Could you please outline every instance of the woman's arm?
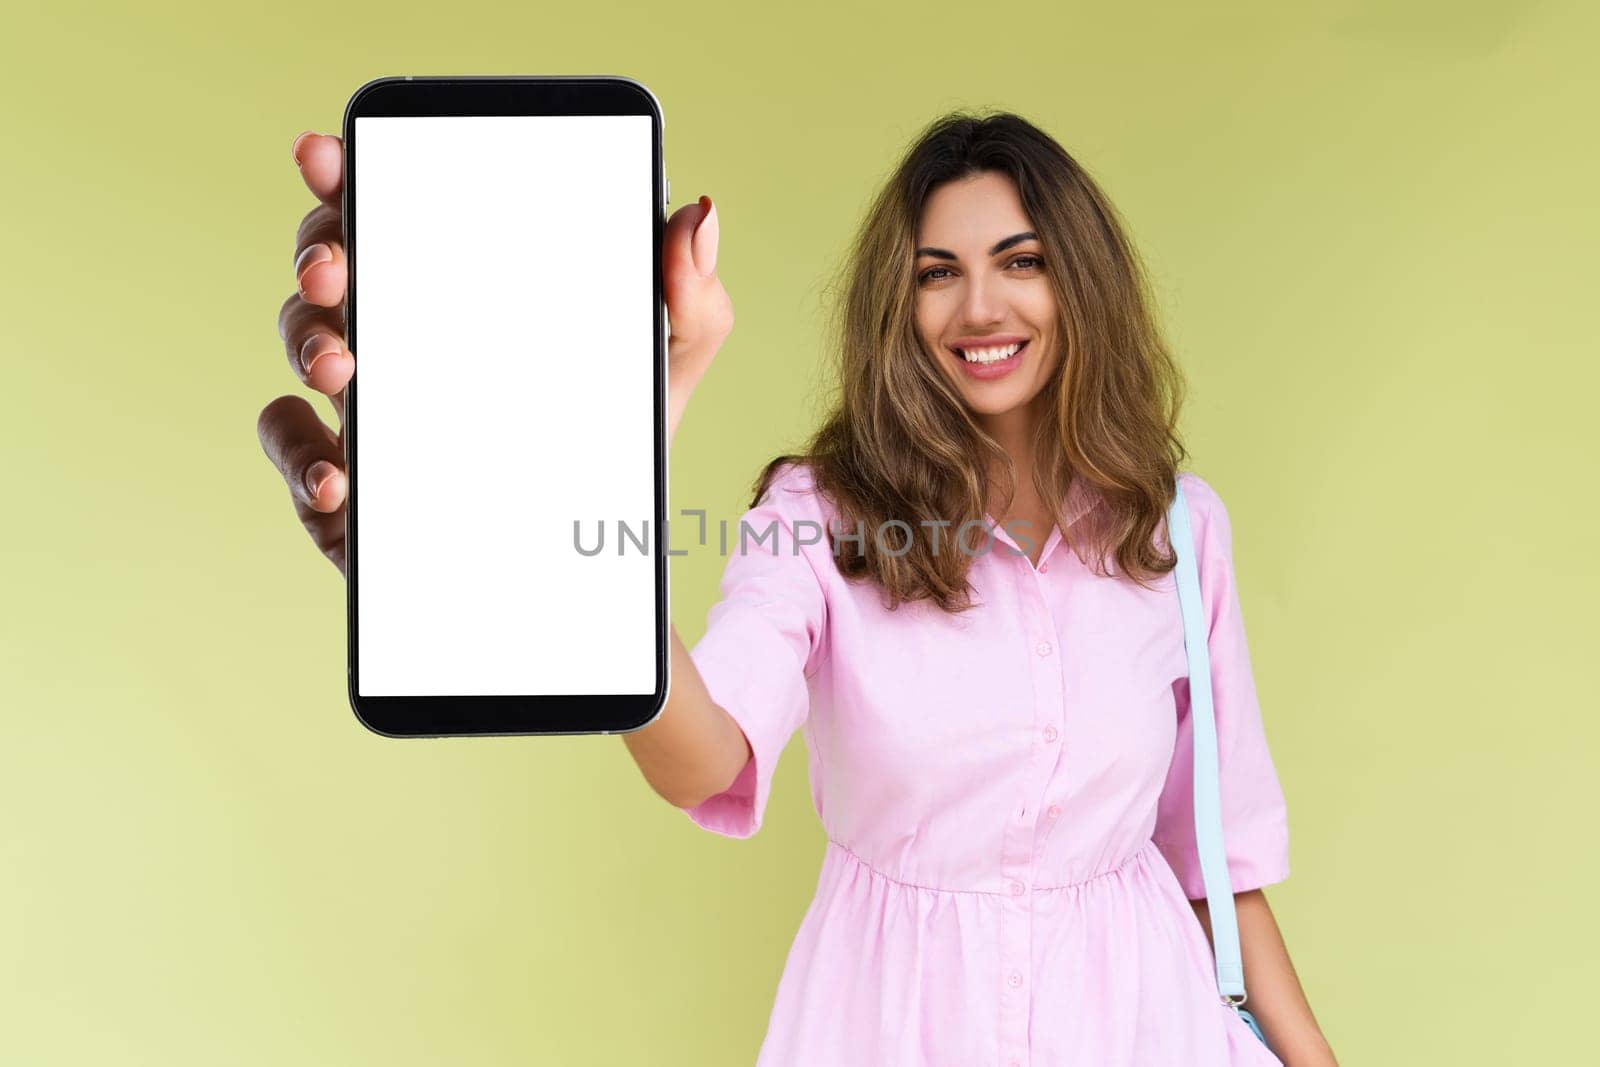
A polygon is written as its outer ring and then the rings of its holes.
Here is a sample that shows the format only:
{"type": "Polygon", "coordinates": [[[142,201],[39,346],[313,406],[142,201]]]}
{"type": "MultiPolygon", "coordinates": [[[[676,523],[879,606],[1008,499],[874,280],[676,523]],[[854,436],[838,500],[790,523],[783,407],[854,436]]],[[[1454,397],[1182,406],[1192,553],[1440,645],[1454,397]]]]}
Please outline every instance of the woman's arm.
{"type": "Polygon", "coordinates": [[[681,808],[692,807],[730,786],[752,753],[746,737],[732,716],[713,701],[699,672],[673,624],[671,631],[671,683],[666,704],[658,719],[644,727],[620,736],[652,789],[669,803],[681,808]]]}
{"type": "MultiPolygon", "coordinates": [[[[1313,1015],[1296,974],[1263,890],[1257,889],[1235,894],[1235,902],[1242,960],[1247,981],[1247,1009],[1253,1014],[1271,1049],[1287,1067],[1336,1067],[1336,1060],[1313,1015]]],[[[1206,900],[1190,900],[1209,940],[1212,934],[1206,900]]]]}

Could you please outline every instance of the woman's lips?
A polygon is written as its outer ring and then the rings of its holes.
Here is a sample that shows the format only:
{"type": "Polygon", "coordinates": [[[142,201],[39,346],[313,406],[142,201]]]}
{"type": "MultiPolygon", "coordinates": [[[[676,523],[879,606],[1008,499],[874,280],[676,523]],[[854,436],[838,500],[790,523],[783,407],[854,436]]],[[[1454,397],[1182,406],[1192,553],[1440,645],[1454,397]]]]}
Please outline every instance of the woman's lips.
{"type": "Polygon", "coordinates": [[[1027,351],[1030,341],[1024,341],[1018,351],[1008,358],[988,363],[977,363],[970,361],[960,354],[952,351],[953,356],[967,375],[978,380],[994,380],[1008,375],[1021,363],[1023,356],[1027,351]]]}

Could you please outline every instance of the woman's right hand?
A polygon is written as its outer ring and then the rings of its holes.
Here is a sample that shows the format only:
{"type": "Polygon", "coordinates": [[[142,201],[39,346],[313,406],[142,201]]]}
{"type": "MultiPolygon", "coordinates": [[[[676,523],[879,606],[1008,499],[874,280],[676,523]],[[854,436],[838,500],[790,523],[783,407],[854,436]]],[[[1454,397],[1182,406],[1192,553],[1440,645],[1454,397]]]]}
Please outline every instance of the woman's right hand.
{"type": "MultiPolygon", "coordinates": [[[[281,306],[277,324],[297,379],[330,397],[341,426],[336,435],[301,395],[287,394],[274,399],[258,415],[258,435],[265,452],[286,479],[299,518],[319,550],[345,574],[345,389],[355,370],[355,357],[346,344],[344,310],[347,276],[341,211],[343,147],[340,137],[305,132],[295,140],[291,151],[304,181],[320,202],[301,220],[296,237],[294,263],[298,289],[281,306]]],[[[671,442],[690,396],[733,326],[733,306],[715,271],[719,231],[715,209],[707,196],[678,209],[665,224],[663,239],[664,293],[670,330],[668,360],[668,437],[671,442]]]]}

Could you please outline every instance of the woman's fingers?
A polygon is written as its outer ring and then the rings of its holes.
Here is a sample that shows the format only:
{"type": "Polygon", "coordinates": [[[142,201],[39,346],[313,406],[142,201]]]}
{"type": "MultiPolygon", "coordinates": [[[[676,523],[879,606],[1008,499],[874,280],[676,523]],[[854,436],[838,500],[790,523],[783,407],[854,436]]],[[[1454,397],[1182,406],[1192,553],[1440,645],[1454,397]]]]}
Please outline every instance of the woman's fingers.
{"type": "MultiPolygon", "coordinates": [[[[344,344],[345,261],[341,214],[343,154],[340,138],[307,132],[294,140],[291,152],[306,184],[321,202],[301,221],[293,251],[297,290],[281,305],[277,325],[292,367],[299,379],[331,397],[342,426],[344,389],[354,371],[354,358],[344,344]]],[[[344,470],[342,433],[331,430],[303,397],[287,395],[270,402],[258,415],[257,432],[262,448],[288,484],[296,512],[319,550],[343,572],[345,568],[345,518],[343,509],[347,488],[344,470]]]]}
{"type": "Polygon", "coordinates": [[[344,298],[346,285],[345,253],[343,248],[342,199],[343,150],[340,138],[307,131],[298,137],[292,147],[292,153],[304,181],[321,203],[303,218],[296,237],[294,268],[299,292],[307,301],[329,307],[340,305],[344,298]]]}
{"type": "Polygon", "coordinates": [[[308,302],[325,307],[340,307],[345,300],[347,275],[345,252],[341,241],[332,235],[324,235],[316,228],[308,230],[302,226],[303,235],[297,239],[296,256],[293,268],[299,295],[308,302]]]}
{"type": "Polygon", "coordinates": [[[279,313],[279,330],[291,368],[301,382],[336,399],[353,375],[355,367],[354,356],[344,344],[342,331],[343,323],[340,309],[319,306],[305,301],[296,293],[287,298],[279,313]]]}
{"type": "Polygon", "coordinates": [[[342,505],[345,492],[342,449],[337,435],[324,423],[305,399],[295,395],[284,395],[269,403],[258,416],[258,436],[264,451],[286,480],[297,503],[319,512],[334,512],[342,505]]]}
{"type": "Polygon", "coordinates": [[[346,263],[342,240],[342,224],[339,209],[325,203],[317,206],[303,218],[296,236],[295,259],[296,291],[280,308],[279,333],[285,344],[291,365],[300,381],[334,398],[342,421],[342,391],[354,372],[354,359],[344,342],[345,325],[343,304],[346,286],[346,263]]]}
{"type": "Polygon", "coordinates": [[[258,416],[258,437],[264,450],[288,483],[296,512],[319,550],[343,572],[345,564],[345,525],[343,509],[347,489],[339,440],[303,398],[286,394],[269,403],[258,416]]]}
{"type": "Polygon", "coordinates": [[[291,153],[308,188],[324,203],[337,207],[342,195],[343,149],[341,137],[306,131],[298,136],[292,144],[291,153]]]}

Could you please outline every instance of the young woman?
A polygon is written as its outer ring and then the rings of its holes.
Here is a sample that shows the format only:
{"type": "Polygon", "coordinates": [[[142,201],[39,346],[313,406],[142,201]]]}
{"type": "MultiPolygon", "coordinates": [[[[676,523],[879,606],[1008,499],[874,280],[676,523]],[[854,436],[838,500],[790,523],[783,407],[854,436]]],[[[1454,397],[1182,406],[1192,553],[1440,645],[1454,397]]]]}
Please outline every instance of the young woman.
{"type": "MultiPolygon", "coordinates": [[[[779,755],[797,728],[806,736],[814,801],[829,838],[816,894],[790,950],[759,1059],[761,1065],[1332,1065],[1261,889],[1288,876],[1286,809],[1262,726],[1234,577],[1228,512],[1209,484],[1178,466],[1187,455],[1175,431],[1183,383],[1154,319],[1143,269],[1110,202],[1066,151],[1025,119],[1006,114],[940,118],[917,139],[873,205],[847,264],[838,333],[839,393],[835,409],[803,450],[768,462],[737,530],[705,635],[691,653],[673,632],[673,688],[662,716],[624,740],[652,787],[711,832],[745,838],[759,830],[779,755]],[[1180,478],[1189,505],[1208,626],[1226,841],[1250,1002],[1270,1049],[1217,993],[1194,833],[1187,663],[1164,517],[1180,478]]],[[[337,400],[355,365],[337,330],[345,274],[338,239],[339,141],[307,133],[294,146],[305,180],[324,202],[301,224],[296,293],[284,306],[279,324],[301,378],[337,400]]],[[[673,215],[666,232],[671,431],[733,323],[731,305],[715,270],[718,218],[705,197],[673,215]]],[[[300,397],[270,403],[258,428],[319,548],[343,569],[341,444],[300,397]]]]}

